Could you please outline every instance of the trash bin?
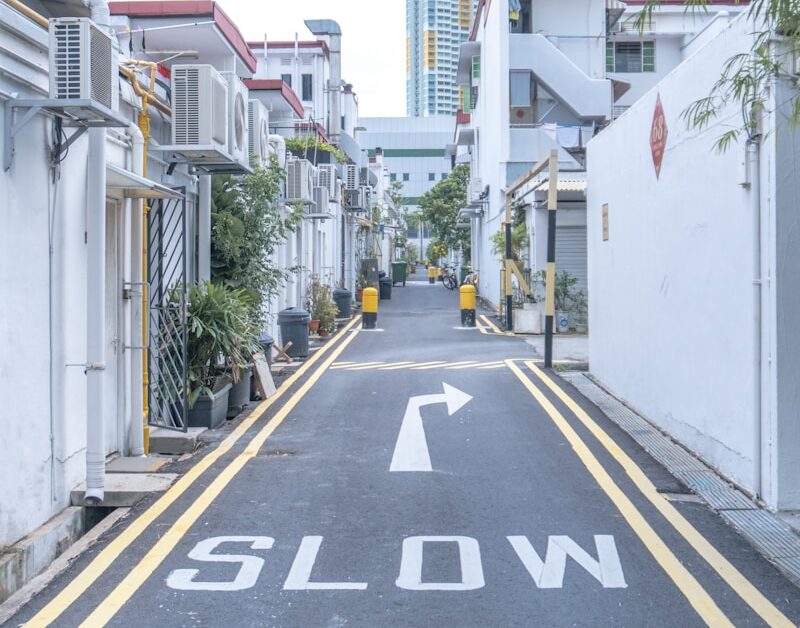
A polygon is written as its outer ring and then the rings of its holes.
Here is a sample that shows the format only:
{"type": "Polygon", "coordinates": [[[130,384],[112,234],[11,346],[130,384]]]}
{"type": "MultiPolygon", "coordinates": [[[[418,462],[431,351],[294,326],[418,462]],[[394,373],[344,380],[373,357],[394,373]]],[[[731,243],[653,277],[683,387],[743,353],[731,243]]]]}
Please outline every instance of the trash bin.
{"type": "Polygon", "coordinates": [[[278,317],[278,322],[281,332],[281,342],[284,347],[288,342],[292,341],[292,346],[288,349],[287,354],[292,357],[307,357],[309,352],[309,328],[310,316],[308,312],[301,308],[292,307],[279,312],[278,317]]]}
{"type": "Polygon", "coordinates": [[[333,290],[333,299],[339,311],[338,317],[343,318],[351,318],[352,314],[352,294],[349,290],[342,288],[337,288],[333,290]]]}
{"type": "Polygon", "coordinates": [[[272,355],[271,350],[274,343],[274,340],[272,336],[264,332],[259,339],[259,343],[266,358],[268,365],[272,366],[271,365],[272,355]]]}
{"type": "Polygon", "coordinates": [[[390,300],[392,291],[392,282],[391,278],[387,277],[382,277],[380,280],[380,299],[390,300]]]}
{"type": "Polygon", "coordinates": [[[459,284],[463,284],[470,270],[468,266],[461,266],[460,269],[460,273],[459,284]]]}
{"type": "Polygon", "coordinates": [[[397,283],[402,283],[404,287],[406,283],[407,273],[407,262],[392,262],[392,285],[395,285],[397,283]]]}

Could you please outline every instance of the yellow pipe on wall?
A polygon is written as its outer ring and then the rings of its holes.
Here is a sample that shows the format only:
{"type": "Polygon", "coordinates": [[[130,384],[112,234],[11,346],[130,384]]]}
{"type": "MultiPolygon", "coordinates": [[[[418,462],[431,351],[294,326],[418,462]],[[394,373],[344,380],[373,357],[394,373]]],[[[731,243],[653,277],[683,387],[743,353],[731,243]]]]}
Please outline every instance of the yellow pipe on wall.
{"type": "Polygon", "coordinates": [[[4,0],[5,3],[46,29],[49,28],[49,20],[37,12],[31,9],[18,0],[4,0]]]}

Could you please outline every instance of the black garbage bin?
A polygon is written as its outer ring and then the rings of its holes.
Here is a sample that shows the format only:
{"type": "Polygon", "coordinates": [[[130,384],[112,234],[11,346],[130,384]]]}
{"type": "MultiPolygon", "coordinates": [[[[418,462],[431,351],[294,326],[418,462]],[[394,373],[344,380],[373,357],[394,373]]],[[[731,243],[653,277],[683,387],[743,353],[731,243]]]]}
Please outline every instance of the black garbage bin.
{"type": "Polygon", "coordinates": [[[392,281],[390,277],[382,277],[379,282],[380,286],[380,299],[390,300],[392,292],[392,281]]]}
{"type": "Polygon", "coordinates": [[[274,340],[272,336],[266,333],[262,333],[262,334],[259,338],[259,343],[266,358],[268,364],[271,365],[272,355],[272,347],[274,343],[274,340]]]}
{"type": "Polygon", "coordinates": [[[349,290],[342,288],[337,288],[333,290],[333,299],[339,311],[338,318],[351,318],[352,314],[352,294],[349,290]]]}
{"type": "Polygon", "coordinates": [[[310,316],[308,312],[301,308],[292,307],[279,312],[278,317],[278,323],[280,327],[281,337],[281,343],[284,347],[288,342],[292,341],[292,346],[288,349],[287,354],[292,357],[307,357],[309,352],[309,328],[310,316]]]}

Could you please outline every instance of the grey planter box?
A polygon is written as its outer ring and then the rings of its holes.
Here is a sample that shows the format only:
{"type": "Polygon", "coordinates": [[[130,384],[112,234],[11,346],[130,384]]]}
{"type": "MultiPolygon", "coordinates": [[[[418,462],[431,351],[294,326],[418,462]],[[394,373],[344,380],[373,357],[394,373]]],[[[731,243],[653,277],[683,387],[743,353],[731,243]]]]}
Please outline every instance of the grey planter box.
{"type": "Polygon", "coordinates": [[[239,381],[233,384],[229,394],[228,403],[227,418],[232,418],[239,414],[247,405],[250,400],[252,372],[253,367],[249,364],[241,373],[239,381]]]}
{"type": "Polygon", "coordinates": [[[188,423],[190,427],[205,427],[210,429],[214,429],[225,423],[227,414],[228,406],[229,394],[233,384],[226,378],[218,381],[215,386],[213,396],[204,395],[199,398],[189,412],[188,419],[188,423]]]}

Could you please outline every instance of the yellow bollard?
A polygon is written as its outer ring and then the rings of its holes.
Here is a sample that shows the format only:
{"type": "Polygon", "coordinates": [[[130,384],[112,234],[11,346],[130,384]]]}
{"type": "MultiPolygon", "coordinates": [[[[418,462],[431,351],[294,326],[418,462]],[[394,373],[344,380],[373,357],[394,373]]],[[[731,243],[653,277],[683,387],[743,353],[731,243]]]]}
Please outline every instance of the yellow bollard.
{"type": "Polygon", "coordinates": [[[463,327],[476,327],[476,290],[474,285],[464,285],[460,287],[460,299],[461,321],[463,327]]]}
{"type": "Polygon", "coordinates": [[[428,266],[428,274],[429,284],[434,284],[435,282],[435,275],[436,271],[435,267],[431,265],[432,266],[428,266]]]}
{"type": "Polygon", "coordinates": [[[438,267],[438,273],[439,281],[443,281],[444,274],[444,270],[442,266],[438,267]]]}
{"type": "Polygon", "coordinates": [[[375,329],[377,325],[378,301],[378,290],[372,287],[368,287],[363,290],[362,301],[362,329],[375,329]]]}

